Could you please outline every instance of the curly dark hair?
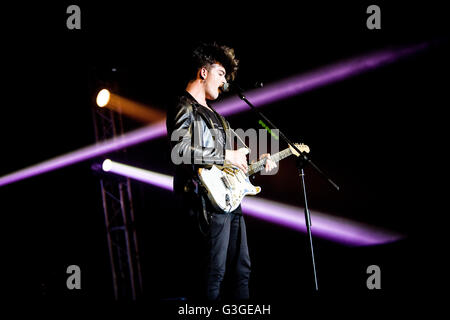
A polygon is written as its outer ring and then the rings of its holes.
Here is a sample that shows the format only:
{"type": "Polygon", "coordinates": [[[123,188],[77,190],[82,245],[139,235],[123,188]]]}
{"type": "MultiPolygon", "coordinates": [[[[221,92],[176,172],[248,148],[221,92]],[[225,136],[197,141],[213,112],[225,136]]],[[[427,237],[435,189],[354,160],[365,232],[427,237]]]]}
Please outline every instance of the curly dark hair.
{"type": "Polygon", "coordinates": [[[235,59],[234,49],[224,45],[220,45],[215,42],[207,44],[203,42],[193,50],[191,58],[189,77],[190,75],[190,80],[196,79],[197,75],[199,69],[203,67],[208,67],[215,63],[219,63],[225,68],[226,72],[226,77],[227,81],[234,80],[238,69],[239,60],[235,59]]]}

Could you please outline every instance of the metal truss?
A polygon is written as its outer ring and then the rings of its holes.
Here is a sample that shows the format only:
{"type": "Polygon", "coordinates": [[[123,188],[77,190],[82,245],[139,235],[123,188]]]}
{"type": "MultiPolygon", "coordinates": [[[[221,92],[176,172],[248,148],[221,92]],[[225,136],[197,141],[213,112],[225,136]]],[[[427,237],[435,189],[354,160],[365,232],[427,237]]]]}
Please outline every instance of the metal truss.
{"type": "MultiPolygon", "coordinates": [[[[115,300],[123,300],[130,299],[135,300],[142,294],[143,288],[141,268],[138,246],[138,241],[136,232],[132,197],[130,179],[122,177],[103,175],[99,175],[100,184],[109,253],[114,293],[115,300]]],[[[121,114],[113,111],[107,108],[100,108],[95,105],[93,107],[93,116],[95,132],[97,142],[113,138],[123,133],[123,126],[121,114]]],[[[121,150],[117,156],[123,158],[126,156],[126,150],[121,150]]]]}

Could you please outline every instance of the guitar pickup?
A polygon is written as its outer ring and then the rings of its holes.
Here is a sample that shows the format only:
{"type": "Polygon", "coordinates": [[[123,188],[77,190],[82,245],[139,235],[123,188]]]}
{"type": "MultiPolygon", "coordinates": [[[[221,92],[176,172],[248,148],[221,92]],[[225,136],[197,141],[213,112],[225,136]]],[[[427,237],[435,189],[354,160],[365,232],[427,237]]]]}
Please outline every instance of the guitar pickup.
{"type": "Polygon", "coordinates": [[[231,187],[227,179],[225,178],[227,177],[222,176],[221,179],[224,184],[226,188],[230,189],[231,187]]]}

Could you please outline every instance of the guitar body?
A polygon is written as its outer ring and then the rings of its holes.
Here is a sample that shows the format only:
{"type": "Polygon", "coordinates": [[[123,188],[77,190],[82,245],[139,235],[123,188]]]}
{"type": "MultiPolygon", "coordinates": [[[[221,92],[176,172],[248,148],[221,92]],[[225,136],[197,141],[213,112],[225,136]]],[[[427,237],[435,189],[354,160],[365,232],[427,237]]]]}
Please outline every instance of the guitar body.
{"type": "MultiPolygon", "coordinates": [[[[262,159],[255,163],[249,165],[249,169],[247,174],[242,171],[238,168],[233,166],[218,166],[214,165],[210,168],[199,168],[198,173],[199,179],[206,190],[209,198],[214,207],[224,212],[230,212],[236,209],[246,195],[255,195],[262,191],[260,187],[252,185],[248,177],[262,170],[264,167],[266,159],[262,159]]],[[[298,152],[290,146],[288,148],[272,156],[271,159],[276,162],[293,154],[299,156],[298,152]]],[[[294,144],[302,152],[309,153],[309,146],[302,144],[294,144]]]]}
{"type": "Polygon", "coordinates": [[[210,168],[199,168],[198,173],[200,179],[203,185],[207,190],[208,197],[213,205],[218,209],[224,212],[230,212],[236,209],[240,204],[243,198],[247,195],[257,195],[261,190],[261,188],[253,186],[249,180],[249,177],[239,169],[234,167],[222,167],[214,165],[210,168]]]}

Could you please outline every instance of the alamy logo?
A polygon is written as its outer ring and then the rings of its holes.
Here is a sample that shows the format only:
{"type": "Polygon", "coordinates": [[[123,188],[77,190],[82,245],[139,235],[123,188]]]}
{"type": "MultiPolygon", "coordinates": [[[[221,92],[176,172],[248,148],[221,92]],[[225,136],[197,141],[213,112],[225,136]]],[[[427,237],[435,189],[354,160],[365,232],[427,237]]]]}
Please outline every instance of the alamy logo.
{"type": "Polygon", "coordinates": [[[71,275],[67,278],[66,285],[69,290],[77,289],[81,289],[81,270],[79,266],[75,265],[71,265],[67,268],[66,273],[71,275]]]}
{"type": "Polygon", "coordinates": [[[66,13],[71,15],[67,18],[66,23],[66,25],[69,30],[77,29],[77,30],[81,29],[81,10],[79,6],[77,5],[71,5],[67,7],[66,13]]]}
{"type": "Polygon", "coordinates": [[[381,289],[381,271],[379,266],[375,265],[369,265],[366,271],[367,274],[371,274],[368,278],[366,282],[367,288],[370,290],[377,289],[381,289]]]}
{"type": "Polygon", "coordinates": [[[377,29],[381,29],[381,11],[379,6],[375,5],[371,5],[367,7],[366,13],[371,14],[367,19],[366,24],[367,28],[370,30],[377,29]]]}
{"type": "MultiPolygon", "coordinates": [[[[222,140],[222,134],[220,130],[214,129],[208,130],[211,134],[210,140],[214,141],[214,146],[206,147],[193,147],[196,146],[202,146],[203,133],[195,129],[186,128],[173,131],[171,137],[171,141],[175,144],[171,151],[171,159],[174,165],[187,164],[217,164],[222,161],[225,153],[225,146],[218,143],[222,140]]],[[[250,153],[249,158],[250,163],[257,160],[257,149],[260,155],[267,153],[267,145],[268,135],[266,130],[262,129],[256,130],[252,128],[245,131],[242,129],[237,129],[233,131],[229,129],[226,130],[226,136],[232,138],[231,146],[239,145],[236,134],[243,140],[248,139],[248,146],[250,150],[255,151],[250,153]]],[[[270,154],[274,154],[280,151],[278,139],[272,139],[270,145],[270,154]]],[[[277,173],[279,168],[278,166],[269,172],[261,172],[261,174],[273,175],[277,173]]],[[[271,130],[271,134],[278,137],[278,129],[271,130]]],[[[192,128],[201,128],[200,124],[195,124],[192,128]]]]}

